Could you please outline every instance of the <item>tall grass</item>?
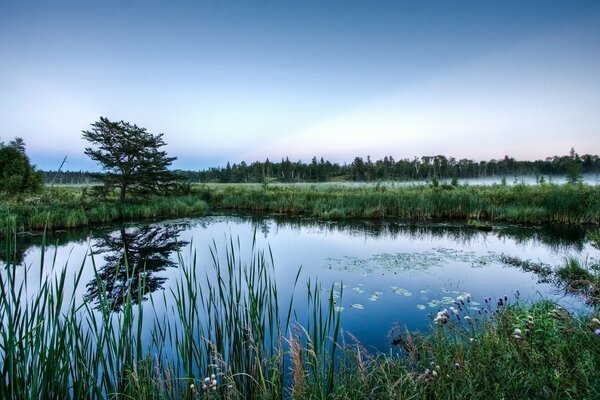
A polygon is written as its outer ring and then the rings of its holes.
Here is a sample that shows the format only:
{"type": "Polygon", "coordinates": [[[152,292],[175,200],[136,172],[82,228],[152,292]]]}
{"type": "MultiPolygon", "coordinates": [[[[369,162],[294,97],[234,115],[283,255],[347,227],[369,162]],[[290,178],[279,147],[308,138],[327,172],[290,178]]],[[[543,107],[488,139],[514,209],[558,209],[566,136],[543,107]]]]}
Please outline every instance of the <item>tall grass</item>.
{"type": "MultiPolygon", "coordinates": [[[[115,313],[100,279],[100,303],[75,296],[85,268],[97,269],[84,261],[75,273],[56,263],[56,258],[46,260],[42,251],[39,273],[12,264],[10,258],[0,276],[0,399],[60,398],[169,399],[228,398],[237,399],[442,398],[596,398],[600,390],[600,324],[597,311],[591,316],[574,316],[545,300],[529,306],[518,304],[492,308],[488,299],[485,307],[474,311],[465,299],[455,299],[456,313],[449,310],[428,335],[416,335],[399,329],[392,339],[401,349],[387,354],[370,354],[354,337],[342,335],[340,315],[336,310],[334,290],[325,290],[315,281],[306,282],[308,320],[299,322],[295,316],[293,293],[285,304],[275,280],[272,255],[254,248],[249,259],[241,259],[242,244],[230,239],[222,255],[214,242],[211,248],[211,268],[204,269],[193,250],[186,259],[180,254],[181,275],[172,289],[152,296],[144,305],[130,294],[144,292],[123,290],[123,311],[115,313]]],[[[134,271],[144,265],[121,265],[132,279],[126,284],[143,288],[144,274],[134,271]]],[[[16,237],[14,227],[8,234],[7,252],[16,237]]],[[[299,272],[290,291],[297,290],[299,272]]]]}
{"type": "MultiPolygon", "coordinates": [[[[293,295],[283,308],[274,278],[271,254],[253,248],[250,263],[238,258],[242,245],[231,240],[222,259],[215,244],[211,249],[213,269],[202,271],[193,252],[188,263],[180,256],[181,275],[172,290],[151,298],[149,310],[139,305],[143,299],[130,297],[132,292],[142,296],[143,291],[122,291],[124,298],[122,312],[114,313],[102,279],[98,279],[100,298],[97,304],[76,295],[85,265],[85,261],[74,276],[54,262],[40,259],[39,288],[30,287],[30,270],[22,271],[8,259],[6,268],[0,275],[0,353],[2,364],[0,387],[0,398],[193,398],[208,390],[213,396],[231,398],[284,398],[288,371],[286,351],[288,328],[292,323],[293,295]]],[[[327,337],[333,337],[333,349],[339,330],[339,314],[334,312],[332,299],[322,303],[319,295],[311,298],[309,306],[312,310],[311,329],[319,340],[318,345],[312,345],[321,362],[328,362],[326,394],[332,388],[333,354],[323,347],[327,337]]],[[[136,274],[134,270],[143,266],[123,264],[127,277],[137,277],[137,281],[125,280],[127,284],[144,288],[144,273],[136,274]]],[[[13,229],[6,246],[15,238],[13,229]]],[[[317,381],[324,375],[315,370],[317,381]]]]}
{"type": "Polygon", "coordinates": [[[206,203],[197,197],[190,195],[185,195],[166,197],[157,196],[143,199],[134,199],[122,204],[116,199],[101,200],[90,197],[85,189],[61,188],[57,189],[47,189],[39,195],[24,195],[0,200],[0,231],[5,231],[8,227],[7,217],[13,218],[14,225],[18,232],[48,229],[60,229],[80,227],[117,221],[128,221],[148,219],[182,217],[203,215],[207,209],[206,203]]]}
{"type": "Polygon", "coordinates": [[[506,221],[520,223],[581,223],[600,224],[600,187],[583,185],[561,185],[547,184],[532,186],[523,185],[507,186],[442,186],[438,187],[416,186],[395,188],[382,186],[371,187],[299,186],[239,185],[204,185],[194,190],[215,209],[245,210],[305,215],[326,219],[353,218],[398,218],[415,220],[448,219],[506,221]]]}

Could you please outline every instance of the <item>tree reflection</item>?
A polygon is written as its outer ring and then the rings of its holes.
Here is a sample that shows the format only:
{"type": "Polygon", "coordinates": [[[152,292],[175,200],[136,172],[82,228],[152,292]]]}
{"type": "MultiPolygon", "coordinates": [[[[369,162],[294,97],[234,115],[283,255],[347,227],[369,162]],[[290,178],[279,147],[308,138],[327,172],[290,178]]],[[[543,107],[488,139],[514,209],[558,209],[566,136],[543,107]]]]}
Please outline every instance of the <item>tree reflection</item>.
{"type": "Polygon", "coordinates": [[[88,283],[86,298],[95,301],[97,310],[105,306],[115,312],[121,311],[124,304],[130,296],[133,303],[139,303],[147,299],[148,294],[162,288],[166,278],[157,274],[171,267],[177,267],[177,263],[170,257],[177,249],[189,243],[177,241],[178,234],[188,226],[182,225],[175,226],[151,225],[149,226],[122,228],[103,237],[94,247],[95,255],[102,254],[106,264],[98,269],[96,278],[88,283]]]}

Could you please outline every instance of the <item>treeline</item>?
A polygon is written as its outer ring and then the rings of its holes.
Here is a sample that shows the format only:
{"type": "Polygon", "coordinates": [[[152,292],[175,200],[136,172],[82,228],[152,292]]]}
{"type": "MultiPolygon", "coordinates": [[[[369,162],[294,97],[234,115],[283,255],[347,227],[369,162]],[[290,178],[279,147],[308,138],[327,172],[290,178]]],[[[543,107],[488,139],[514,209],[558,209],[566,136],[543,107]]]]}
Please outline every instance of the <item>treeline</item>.
{"type": "Polygon", "coordinates": [[[196,182],[218,182],[227,183],[260,182],[271,180],[283,182],[292,182],[313,181],[317,182],[338,181],[376,181],[397,180],[406,181],[431,179],[435,177],[439,179],[466,178],[481,178],[499,176],[548,175],[563,175],[587,173],[600,173],[600,156],[587,154],[580,156],[572,151],[570,155],[549,157],[544,160],[528,161],[518,161],[507,156],[500,160],[482,161],[478,162],[466,159],[459,160],[441,155],[431,156],[424,156],[420,158],[395,160],[392,156],[387,156],[382,159],[373,161],[370,157],[365,158],[356,157],[352,163],[342,165],[314,157],[310,163],[304,163],[300,161],[292,162],[287,158],[277,162],[266,161],[260,162],[232,164],[228,163],[225,167],[213,168],[197,172],[181,171],[190,180],[196,182]]]}
{"type": "MultiPolygon", "coordinates": [[[[600,174],[600,156],[587,154],[580,156],[572,150],[569,155],[549,157],[544,160],[528,161],[519,161],[507,156],[500,160],[476,161],[465,159],[458,160],[441,155],[395,160],[391,155],[375,161],[370,158],[356,157],[351,164],[339,164],[314,157],[309,164],[301,161],[292,162],[287,158],[277,162],[270,161],[247,163],[243,161],[238,164],[228,164],[224,167],[215,167],[200,171],[174,171],[191,182],[252,183],[269,181],[290,182],[364,181],[386,181],[390,180],[409,181],[420,181],[430,179],[451,179],[480,178],[504,176],[600,174]]],[[[91,184],[96,182],[94,174],[80,171],[76,172],[68,171],[63,172],[45,171],[44,176],[45,183],[66,184],[91,184]]]]}

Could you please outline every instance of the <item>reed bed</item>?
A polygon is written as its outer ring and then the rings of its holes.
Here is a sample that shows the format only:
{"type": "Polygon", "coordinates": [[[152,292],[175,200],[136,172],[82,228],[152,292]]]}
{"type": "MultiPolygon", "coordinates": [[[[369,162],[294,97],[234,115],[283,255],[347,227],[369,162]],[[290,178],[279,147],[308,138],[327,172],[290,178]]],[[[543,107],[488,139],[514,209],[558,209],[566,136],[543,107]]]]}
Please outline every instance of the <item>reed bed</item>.
{"type": "Polygon", "coordinates": [[[305,215],[323,219],[364,218],[380,219],[397,218],[419,221],[437,219],[504,221],[527,224],[550,223],[585,224],[600,224],[600,187],[596,186],[567,184],[563,185],[548,184],[503,186],[462,186],[456,187],[448,185],[436,187],[426,186],[392,187],[382,186],[349,187],[325,185],[296,186],[236,184],[232,185],[203,185],[193,190],[214,209],[238,210],[305,215]]]}
{"type": "MultiPolygon", "coordinates": [[[[368,352],[356,338],[342,332],[341,314],[336,312],[333,288],[322,288],[318,282],[306,282],[307,321],[297,320],[293,293],[284,304],[276,281],[271,253],[258,250],[253,242],[250,258],[241,260],[242,244],[230,238],[224,250],[212,244],[207,268],[192,249],[187,256],[179,254],[180,276],[170,290],[156,293],[145,302],[140,291],[122,290],[124,301],[121,311],[113,313],[106,287],[99,279],[99,302],[76,296],[84,268],[96,269],[95,263],[82,262],[76,273],[42,256],[39,268],[19,267],[8,260],[0,275],[0,398],[223,399],[456,398],[595,398],[600,391],[600,325],[598,309],[591,315],[576,316],[544,300],[528,306],[503,299],[486,299],[482,308],[475,311],[469,306],[470,298],[457,298],[451,310],[440,310],[429,334],[412,334],[402,328],[393,328],[389,336],[396,349],[387,354],[368,352]]],[[[134,271],[144,266],[125,263],[121,266],[131,278],[126,285],[144,286],[144,275],[134,271]]],[[[300,270],[287,293],[299,292],[300,270]]],[[[7,253],[16,237],[14,228],[7,235],[7,253]]]]}
{"type": "Polygon", "coordinates": [[[121,221],[134,221],[146,219],[171,218],[203,215],[207,209],[207,204],[196,196],[186,195],[164,197],[158,196],[146,198],[134,199],[122,204],[116,199],[109,198],[104,200],[100,200],[89,196],[87,188],[57,188],[48,189],[39,195],[22,195],[10,198],[6,198],[0,201],[0,232],[6,231],[9,223],[14,225],[19,232],[75,228],[121,221]]]}
{"type": "MultiPolygon", "coordinates": [[[[182,274],[170,291],[150,297],[147,308],[143,306],[144,274],[134,273],[144,265],[121,265],[128,277],[126,285],[137,286],[138,290],[122,290],[124,298],[120,312],[114,312],[108,290],[98,278],[100,300],[77,297],[85,261],[74,275],[51,260],[40,259],[39,275],[30,277],[31,269],[23,270],[8,259],[6,267],[0,274],[0,364],[0,398],[81,398],[192,399],[208,395],[213,398],[261,398],[278,399],[286,397],[288,328],[293,325],[293,297],[283,306],[274,277],[271,254],[252,248],[251,261],[239,260],[240,244],[231,240],[221,258],[216,245],[211,246],[212,268],[201,268],[194,251],[186,261],[180,254],[179,265],[182,274]]],[[[311,335],[302,335],[303,345],[310,346],[312,358],[320,362],[310,378],[324,394],[332,390],[336,338],[340,331],[339,314],[334,311],[333,295],[321,298],[321,287],[317,284],[308,284],[311,335]]],[[[7,253],[16,237],[14,229],[8,234],[7,253]]]]}

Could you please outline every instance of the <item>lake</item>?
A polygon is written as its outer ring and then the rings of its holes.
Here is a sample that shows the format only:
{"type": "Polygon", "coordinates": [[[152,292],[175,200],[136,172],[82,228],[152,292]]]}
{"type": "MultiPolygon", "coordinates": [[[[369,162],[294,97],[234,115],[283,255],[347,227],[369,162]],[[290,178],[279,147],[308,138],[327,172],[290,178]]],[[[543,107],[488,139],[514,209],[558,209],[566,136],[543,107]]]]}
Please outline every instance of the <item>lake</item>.
{"type": "MultiPolygon", "coordinates": [[[[493,231],[485,232],[466,228],[463,223],[445,222],[412,224],[399,221],[320,221],[312,219],[240,214],[227,214],[196,218],[111,226],[48,234],[44,254],[44,267],[40,267],[42,235],[19,236],[15,250],[19,264],[18,279],[22,279],[28,269],[28,291],[33,291],[44,280],[65,266],[72,276],[82,268],[81,282],[74,295],[98,302],[97,280],[103,280],[114,312],[119,314],[123,294],[132,287],[132,278],[119,269],[124,250],[131,265],[145,265],[146,284],[143,290],[145,312],[169,314],[171,306],[156,301],[151,308],[149,299],[163,299],[173,290],[180,274],[180,263],[192,264],[197,275],[210,275],[212,261],[211,248],[216,249],[218,259],[225,257],[227,244],[233,241],[240,260],[252,258],[252,244],[272,255],[275,279],[280,293],[280,302],[287,303],[294,292],[295,319],[302,324],[307,320],[306,281],[319,281],[326,296],[333,295],[344,329],[370,348],[386,352],[390,347],[389,332],[399,326],[415,331],[431,330],[433,316],[441,309],[453,305],[458,296],[469,300],[466,305],[473,313],[486,312],[485,308],[495,309],[497,299],[529,301],[549,297],[572,311],[588,310],[581,300],[565,293],[550,283],[541,281],[537,275],[506,264],[503,257],[512,257],[558,266],[571,256],[593,260],[600,258],[600,252],[585,242],[585,228],[523,227],[503,224],[493,225],[493,231]],[[301,267],[298,283],[294,288],[294,282],[301,267]]],[[[0,259],[5,260],[6,252],[3,244],[0,259]]]]}

